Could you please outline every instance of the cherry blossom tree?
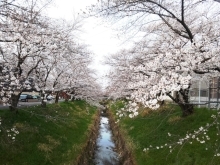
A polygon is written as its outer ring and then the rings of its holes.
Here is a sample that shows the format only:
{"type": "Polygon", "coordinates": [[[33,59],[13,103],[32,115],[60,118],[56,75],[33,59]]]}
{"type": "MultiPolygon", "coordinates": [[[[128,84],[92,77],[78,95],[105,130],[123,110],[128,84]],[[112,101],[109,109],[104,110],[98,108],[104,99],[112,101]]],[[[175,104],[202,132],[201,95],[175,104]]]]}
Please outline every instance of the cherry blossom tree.
{"type": "MultiPolygon", "coordinates": [[[[127,66],[127,87],[126,85],[127,91],[132,91],[130,99],[139,102],[148,107],[155,109],[159,107],[158,101],[163,101],[168,96],[176,103],[180,106],[183,112],[183,117],[193,113],[193,106],[189,101],[189,90],[192,82],[195,81],[194,74],[202,74],[203,77],[219,76],[219,38],[219,15],[212,3],[206,2],[206,7],[205,9],[203,3],[194,4],[189,3],[192,1],[180,1],[182,2],[180,6],[185,11],[181,11],[178,18],[178,14],[172,14],[178,12],[177,5],[174,9],[174,4],[170,4],[170,6],[164,1],[160,4],[155,1],[156,5],[152,10],[154,14],[158,15],[160,19],[152,24],[144,27],[143,29],[146,34],[143,40],[135,44],[134,48],[129,51],[120,52],[124,57],[126,54],[132,58],[127,66]],[[211,8],[210,12],[204,11],[207,7],[211,8]],[[162,9],[157,11],[157,7],[162,9]],[[160,5],[166,5],[166,8],[160,5]],[[175,92],[175,96],[171,95],[175,92]]],[[[121,72],[117,65],[115,67],[122,77],[125,71],[121,72]]],[[[128,1],[127,3],[134,6],[137,1],[128,1]]],[[[123,13],[126,11],[119,8],[118,13],[123,13]]],[[[121,65],[120,68],[122,68],[126,65],[121,65]]],[[[136,6],[139,8],[142,4],[136,6]]],[[[150,1],[146,2],[155,3],[150,1]]],[[[136,111],[133,112],[137,114],[136,111]]]]}
{"type": "Polygon", "coordinates": [[[132,66],[133,54],[128,50],[122,50],[117,53],[109,57],[105,60],[107,65],[110,65],[111,67],[111,71],[108,73],[107,77],[110,81],[109,80],[109,84],[107,87],[106,92],[109,96],[110,97],[117,99],[118,98],[130,96],[132,89],[128,89],[128,84],[134,80],[132,79],[133,77],[130,71],[130,66],[132,66]]]}
{"type": "MultiPolygon", "coordinates": [[[[97,80],[94,75],[90,72],[91,73],[86,74],[87,76],[83,79],[79,81],[80,85],[73,87],[72,89],[74,89],[74,92],[72,92],[74,99],[80,99],[87,100],[89,102],[95,102],[97,103],[102,100],[102,93],[100,84],[97,83],[97,80]]],[[[83,73],[85,74],[85,72],[83,73]]],[[[73,90],[69,90],[71,91],[73,90]]]]}
{"type": "Polygon", "coordinates": [[[89,71],[88,66],[91,61],[90,54],[85,45],[81,44],[76,38],[74,33],[79,27],[79,20],[71,24],[61,21],[53,20],[42,15],[42,14],[37,2],[34,6],[27,1],[11,1],[9,2],[5,0],[1,2],[2,13],[0,13],[1,21],[0,27],[2,27],[0,31],[1,35],[0,42],[0,71],[1,87],[0,85],[1,93],[1,100],[5,103],[11,105],[12,109],[17,109],[16,108],[20,94],[25,90],[35,90],[42,93],[42,105],[45,105],[45,101],[48,94],[55,92],[59,93],[61,91],[71,89],[77,82],[81,83],[85,79],[89,77],[87,73],[89,71]]]}
{"type": "Polygon", "coordinates": [[[41,92],[42,96],[42,105],[45,104],[48,95],[55,92],[57,97],[56,102],[58,102],[59,94],[62,90],[66,89],[71,87],[71,84],[75,84],[73,78],[76,77],[77,72],[79,72],[84,69],[83,66],[88,67],[83,64],[89,62],[89,51],[86,50],[86,46],[78,43],[74,41],[73,32],[75,29],[77,22],[74,25],[58,21],[60,22],[53,24],[56,26],[52,27],[53,33],[51,34],[52,38],[49,37],[47,38],[53,42],[52,47],[47,49],[50,49],[50,55],[42,61],[42,66],[37,68],[38,76],[37,78],[38,82],[38,87],[41,92]]]}
{"type": "Polygon", "coordinates": [[[6,81],[2,82],[2,96],[8,96],[3,98],[4,102],[7,103],[11,102],[11,107],[16,107],[18,99],[20,94],[23,90],[28,89],[34,88],[34,79],[31,75],[41,62],[44,57],[46,53],[46,48],[48,43],[45,42],[45,37],[44,30],[47,26],[44,19],[37,11],[33,10],[33,4],[26,3],[26,1],[6,1],[1,1],[1,9],[2,9],[0,14],[1,18],[1,29],[0,31],[1,35],[0,44],[1,51],[1,55],[0,59],[4,66],[7,65],[7,69],[10,76],[7,74],[2,78],[6,81]],[[6,87],[5,82],[11,82],[6,87]],[[20,6],[19,2],[22,4],[20,6]]]}
{"type": "Polygon", "coordinates": [[[139,30],[140,30],[147,25],[155,22],[158,20],[163,21],[163,23],[167,25],[172,31],[182,37],[186,38],[192,42],[193,42],[193,38],[194,34],[191,30],[191,26],[188,21],[188,14],[194,12],[194,14],[198,14],[197,16],[202,17],[201,13],[196,13],[197,11],[202,10],[206,10],[211,8],[215,8],[215,4],[218,2],[210,1],[206,1],[194,0],[196,1],[186,0],[172,1],[166,0],[162,1],[158,0],[126,0],[101,0],[99,4],[93,6],[89,9],[89,13],[102,16],[119,20],[125,19],[126,24],[125,28],[134,27],[139,30]]]}

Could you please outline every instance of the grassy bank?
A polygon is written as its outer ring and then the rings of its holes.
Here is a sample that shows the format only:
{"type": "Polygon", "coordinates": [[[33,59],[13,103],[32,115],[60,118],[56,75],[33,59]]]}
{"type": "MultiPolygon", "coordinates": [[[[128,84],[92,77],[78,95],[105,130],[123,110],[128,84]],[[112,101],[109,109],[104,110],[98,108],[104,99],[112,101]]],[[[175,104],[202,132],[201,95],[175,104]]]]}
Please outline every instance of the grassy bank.
{"type": "MultiPolygon", "coordinates": [[[[202,108],[196,109],[194,114],[186,118],[182,118],[179,108],[173,105],[167,105],[156,111],[152,111],[148,109],[142,109],[140,115],[132,119],[127,117],[121,118],[119,123],[121,131],[124,134],[127,144],[133,152],[136,161],[138,165],[154,165],[152,164],[161,165],[201,165],[218,165],[220,161],[220,140],[219,138],[220,134],[218,126],[218,116],[216,111],[213,111],[202,108]]],[[[123,107],[125,104],[120,101],[110,103],[110,108],[114,115],[117,110],[123,107]]],[[[114,118],[118,118],[116,114],[114,118]]]]}
{"type": "Polygon", "coordinates": [[[5,110],[0,111],[1,124],[0,127],[0,156],[1,164],[14,165],[26,165],[51,164],[55,165],[62,164],[74,164],[75,161],[80,154],[82,149],[85,145],[89,133],[88,129],[92,127],[92,122],[95,118],[96,108],[88,105],[83,101],[77,101],[73,102],[64,102],[57,105],[53,104],[49,105],[45,108],[37,107],[32,107],[19,110],[18,115],[5,110]]]}

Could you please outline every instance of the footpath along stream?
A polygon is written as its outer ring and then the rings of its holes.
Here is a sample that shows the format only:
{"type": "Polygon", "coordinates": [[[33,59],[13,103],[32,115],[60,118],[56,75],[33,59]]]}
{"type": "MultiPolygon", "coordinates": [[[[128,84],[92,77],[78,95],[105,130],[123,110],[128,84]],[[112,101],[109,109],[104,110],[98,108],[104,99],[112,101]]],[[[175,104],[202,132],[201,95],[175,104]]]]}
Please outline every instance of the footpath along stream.
{"type": "Polygon", "coordinates": [[[96,150],[95,151],[95,164],[98,165],[119,165],[119,162],[118,155],[115,151],[115,145],[113,141],[112,134],[112,132],[110,128],[109,121],[108,117],[102,111],[100,118],[101,118],[100,121],[99,135],[96,142],[97,146],[96,150]]]}

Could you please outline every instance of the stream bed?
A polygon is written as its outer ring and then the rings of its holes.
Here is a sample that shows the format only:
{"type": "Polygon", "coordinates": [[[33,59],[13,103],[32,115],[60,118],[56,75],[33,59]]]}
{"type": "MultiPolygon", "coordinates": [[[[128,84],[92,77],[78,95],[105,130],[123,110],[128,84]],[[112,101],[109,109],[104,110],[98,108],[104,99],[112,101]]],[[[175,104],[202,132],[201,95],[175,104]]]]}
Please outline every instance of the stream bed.
{"type": "Polygon", "coordinates": [[[97,146],[95,153],[95,164],[98,165],[118,165],[118,155],[115,151],[115,145],[112,139],[112,134],[109,123],[109,119],[107,117],[103,116],[101,116],[100,123],[99,135],[96,142],[97,146]]]}

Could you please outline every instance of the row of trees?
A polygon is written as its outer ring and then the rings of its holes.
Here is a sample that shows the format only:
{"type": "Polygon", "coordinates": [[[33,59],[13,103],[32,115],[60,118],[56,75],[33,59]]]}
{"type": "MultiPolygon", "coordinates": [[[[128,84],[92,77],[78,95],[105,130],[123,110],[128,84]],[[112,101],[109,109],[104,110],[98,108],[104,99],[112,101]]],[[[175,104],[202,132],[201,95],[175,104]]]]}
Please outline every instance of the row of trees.
{"type": "Polygon", "coordinates": [[[130,100],[141,103],[145,106],[154,109],[158,108],[160,104],[167,96],[180,106],[185,117],[193,112],[193,106],[189,101],[189,93],[192,82],[196,80],[195,74],[200,74],[202,78],[207,79],[218,76],[220,72],[220,50],[219,46],[220,38],[220,2],[208,0],[207,1],[195,0],[141,0],[102,0],[99,5],[93,6],[92,11],[96,11],[100,15],[109,18],[125,20],[126,24],[124,27],[137,30],[144,34],[142,40],[136,42],[132,48],[125,50],[119,52],[108,59],[108,63],[115,69],[109,75],[111,82],[108,89],[112,96],[121,97],[129,97],[130,100]]]}
{"type": "Polygon", "coordinates": [[[42,96],[42,104],[45,104],[46,96],[52,92],[56,92],[58,97],[60,91],[64,91],[74,95],[76,97],[85,97],[80,93],[80,89],[87,88],[93,93],[97,93],[99,86],[94,80],[93,75],[92,77],[93,71],[88,66],[91,62],[91,54],[87,48],[88,47],[78,41],[76,35],[80,27],[80,21],[76,21],[73,23],[68,23],[63,20],[56,20],[49,18],[43,14],[43,10],[49,3],[49,1],[40,1],[36,0],[32,1],[20,0],[2,0],[0,3],[0,82],[0,98],[4,104],[10,104],[12,108],[16,108],[20,94],[26,90],[33,90],[41,92],[42,96]],[[77,87],[77,96],[75,92],[77,87]],[[93,90],[91,91],[91,86],[93,90]]]}

